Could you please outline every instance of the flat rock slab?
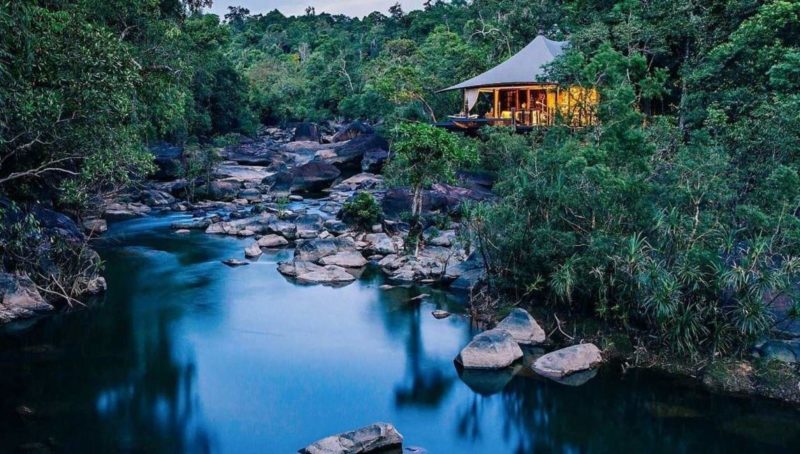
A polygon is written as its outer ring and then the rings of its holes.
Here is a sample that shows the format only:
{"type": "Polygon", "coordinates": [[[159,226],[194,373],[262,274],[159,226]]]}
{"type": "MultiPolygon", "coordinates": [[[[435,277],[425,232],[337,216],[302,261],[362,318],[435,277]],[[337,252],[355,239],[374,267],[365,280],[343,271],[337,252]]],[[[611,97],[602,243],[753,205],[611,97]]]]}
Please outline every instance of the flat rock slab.
{"type": "Polygon", "coordinates": [[[313,284],[346,284],[356,280],[355,276],[347,272],[345,268],[334,265],[321,266],[310,262],[294,261],[296,262],[284,262],[279,264],[278,271],[287,276],[294,277],[299,282],[313,284]]]}
{"type": "Polygon", "coordinates": [[[223,163],[218,166],[214,173],[218,178],[222,178],[240,182],[254,182],[259,183],[265,178],[273,174],[264,167],[259,166],[241,165],[230,163],[223,163]]]}
{"type": "Polygon", "coordinates": [[[402,450],[403,436],[397,431],[393,425],[386,423],[377,423],[355,430],[324,438],[298,451],[301,454],[346,454],[393,453],[400,454],[402,450]]]}
{"type": "Polygon", "coordinates": [[[245,266],[251,264],[248,262],[243,260],[235,259],[229,259],[222,261],[222,263],[228,266],[233,267],[245,266]]]}
{"type": "Polygon", "coordinates": [[[342,251],[322,258],[319,262],[323,265],[334,265],[346,268],[360,268],[366,266],[368,262],[363,256],[362,254],[356,251],[342,251]]]}
{"type": "Polygon", "coordinates": [[[602,358],[600,350],[593,344],[587,343],[572,346],[549,353],[538,358],[534,363],[532,367],[537,374],[554,379],[559,379],[574,373],[588,370],[593,368],[602,362],[602,358]]]}
{"type": "Polygon", "coordinates": [[[258,239],[258,246],[264,248],[279,248],[288,245],[288,240],[281,236],[273,234],[268,234],[258,239]]]}
{"type": "Polygon", "coordinates": [[[517,343],[507,331],[495,329],[486,331],[475,336],[471,342],[462,350],[456,359],[465,369],[501,369],[509,366],[523,356],[523,352],[517,343]]]}
{"type": "Polygon", "coordinates": [[[546,334],[531,315],[523,309],[519,308],[515,308],[497,325],[496,329],[501,329],[507,331],[514,339],[517,343],[527,345],[535,345],[543,343],[546,338],[546,334]]]}

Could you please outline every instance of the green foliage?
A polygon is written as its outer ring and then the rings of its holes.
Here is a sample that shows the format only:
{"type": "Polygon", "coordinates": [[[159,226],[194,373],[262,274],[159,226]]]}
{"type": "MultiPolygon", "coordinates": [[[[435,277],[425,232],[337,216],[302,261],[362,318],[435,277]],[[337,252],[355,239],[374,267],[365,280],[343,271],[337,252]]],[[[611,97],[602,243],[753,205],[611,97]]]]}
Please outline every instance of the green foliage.
{"type": "Polygon", "coordinates": [[[383,214],[382,209],[370,192],[358,192],[354,197],[349,200],[343,205],[341,215],[342,220],[348,224],[357,226],[364,229],[369,229],[374,225],[380,222],[383,214]]]}

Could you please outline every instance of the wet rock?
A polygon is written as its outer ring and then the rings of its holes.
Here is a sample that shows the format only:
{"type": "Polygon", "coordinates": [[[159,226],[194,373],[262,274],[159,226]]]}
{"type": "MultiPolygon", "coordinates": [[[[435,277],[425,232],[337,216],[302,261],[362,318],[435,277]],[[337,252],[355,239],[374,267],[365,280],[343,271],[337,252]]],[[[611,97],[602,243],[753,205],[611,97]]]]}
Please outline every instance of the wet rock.
{"type": "Polygon", "coordinates": [[[226,265],[232,267],[236,267],[249,265],[251,263],[246,261],[238,259],[228,259],[221,262],[225,264],[226,265]]]}
{"type": "Polygon", "coordinates": [[[204,230],[208,228],[211,224],[211,220],[206,218],[193,218],[193,219],[178,221],[173,222],[170,226],[172,229],[181,230],[204,230]]]}
{"type": "Polygon", "coordinates": [[[238,197],[245,200],[247,202],[257,202],[261,200],[261,193],[258,189],[254,188],[251,188],[242,190],[238,193],[238,197]]]}
{"type": "Polygon", "coordinates": [[[257,245],[262,248],[278,248],[286,246],[289,242],[284,237],[277,235],[273,234],[269,234],[259,238],[257,245]]]}
{"type": "Polygon", "coordinates": [[[260,256],[263,252],[260,247],[258,243],[259,242],[255,242],[245,249],[245,257],[250,258],[256,258],[260,256]]]}
{"type": "Polygon", "coordinates": [[[22,276],[6,273],[0,273],[0,323],[6,323],[11,321],[29,318],[52,311],[54,308],[44,300],[33,282],[26,276],[22,276]]]}
{"type": "Polygon", "coordinates": [[[301,454],[356,454],[379,453],[394,453],[398,454],[402,452],[403,437],[391,424],[379,422],[356,430],[339,434],[324,438],[298,451],[301,454]]]}
{"type": "Polygon", "coordinates": [[[486,277],[486,271],[481,258],[477,251],[471,254],[466,260],[452,266],[448,266],[445,278],[452,281],[450,288],[457,290],[470,291],[482,283],[486,277]]]}
{"type": "Polygon", "coordinates": [[[462,350],[456,359],[465,369],[501,369],[509,366],[523,356],[523,352],[519,346],[508,332],[494,329],[486,331],[475,336],[471,342],[462,350]]]}
{"type": "Polygon", "coordinates": [[[550,378],[558,379],[574,373],[591,369],[599,365],[602,361],[601,351],[593,344],[587,343],[572,346],[549,353],[538,358],[534,363],[533,370],[540,375],[550,378]]]}
{"type": "Polygon", "coordinates": [[[271,233],[280,235],[289,240],[295,239],[297,232],[297,225],[293,223],[287,221],[281,220],[274,220],[268,224],[267,231],[271,233]]]}
{"type": "Polygon", "coordinates": [[[332,255],[326,256],[320,259],[320,264],[325,265],[334,265],[346,268],[359,268],[367,265],[368,261],[364,258],[362,254],[356,251],[344,251],[342,252],[338,252],[332,255]]]}
{"type": "Polygon", "coordinates": [[[447,311],[443,310],[433,310],[432,313],[433,317],[437,319],[443,319],[447,318],[452,314],[447,311]]]}
{"type": "Polygon", "coordinates": [[[214,200],[230,201],[234,199],[240,190],[241,184],[237,182],[230,181],[214,180],[207,187],[203,186],[197,190],[199,193],[209,199],[214,200]]]}
{"type": "Polygon", "coordinates": [[[94,295],[102,293],[107,290],[107,283],[104,277],[99,276],[90,280],[87,284],[87,292],[94,295]]]}
{"type": "Polygon", "coordinates": [[[323,220],[321,216],[317,214],[305,214],[297,217],[294,222],[297,227],[296,230],[296,236],[301,239],[308,239],[315,238],[319,235],[323,228],[323,220]]]}
{"type": "Polygon", "coordinates": [[[107,221],[103,219],[95,218],[91,218],[83,221],[82,225],[86,232],[90,234],[100,234],[104,233],[108,230],[107,221]]]}
{"type": "Polygon", "coordinates": [[[515,308],[497,325],[496,329],[506,330],[518,344],[529,345],[535,345],[540,344],[545,341],[546,335],[544,331],[530,314],[522,308],[515,308]]]}
{"type": "Polygon", "coordinates": [[[192,230],[188,229],[179,229],[175,231],[175,234],[182,235],[190,234],[192,230]]]}

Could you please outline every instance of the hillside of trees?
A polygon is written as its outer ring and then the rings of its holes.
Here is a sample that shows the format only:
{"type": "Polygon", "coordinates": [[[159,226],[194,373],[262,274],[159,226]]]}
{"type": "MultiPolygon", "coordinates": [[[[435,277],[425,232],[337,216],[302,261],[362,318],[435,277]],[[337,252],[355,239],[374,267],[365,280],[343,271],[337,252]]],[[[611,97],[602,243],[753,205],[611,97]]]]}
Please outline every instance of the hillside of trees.
{"type": "MultiPolygon", "coordinates": [[[[572,43],[568,52],[549,70],[556,81],[599,89],[598,126],[577,130],[559,125],[537,134],[520,135],[501,129],[486,130],[474,141],[481,159],[470,166],[496,175],[497,203],[470,206],[463,218],[489,271],[490,294],[507,301],[531,301],[592,315],[633,332],[651,335],[660,346],[680,354],[737,353],[768,332],[781,317],[800,314],[795,295],[800,251],[800,4],[797,0],[623,1],[508,0],[428,1],[424,10],[405,12],[398,6],[360,19],[309,11],[303,16],[287,17],[277,11],[254,15],[240,7],[221,17],[201,13],[208,0],[3,0],[0,11],[0,194],[20,204],[36,202],[79,216],[103,196],[135,183],[154,169],[148,146],[160,142],[204,144],[232,134],[255,135],[260,126],[299,121],[364,120],[377,125],[390,138],[398,123],[430,123],[459,110],[460,95],[434,92],[493,66],[518,51],[538,34],[572,43]],[[773,306],[787,302],[790,310],[778,313],[773,306]]],[[[9,241],[2,246],[7,253],[17,247],[9,241]]]]}

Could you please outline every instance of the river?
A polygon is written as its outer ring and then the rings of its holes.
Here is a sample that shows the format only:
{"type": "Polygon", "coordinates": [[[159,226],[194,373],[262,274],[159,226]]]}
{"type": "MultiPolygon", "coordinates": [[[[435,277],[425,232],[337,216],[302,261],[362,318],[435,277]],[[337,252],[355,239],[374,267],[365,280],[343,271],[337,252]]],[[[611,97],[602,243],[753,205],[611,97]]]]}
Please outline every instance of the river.
{"type": "Polygon", "coordinates": [[[116,222],[97,246],[105,262],[109,292],[93,308],[42,318],[25,329],[5,327],[0,335],[0,452],[18,448],[62,452],[161,452],[290,453],[322,437],[380,421],[392,422],[405,437],[405,447],[421,447],[431,453],[760,452],[789,452],[800,445],[800,410],[774,402],[713,394],[680,379],[646,371],[621,372],[619,367],[609,365],[582,387],[565,386],[523,373],[505,383],[503,376],[461,380],[452,360],[475,332],[462,313],[463,301],[457,296],[424,288],[378,289],[384,283],[379,272],[368,269],[357,283],[341,288],[296,285],[276,272],[276,263],[289,257],[291,249],[266,254],[249,266],[230,269],[219,260],[241,256],[250,240],[197,233],[174,235],[168,226],[181,214],[116,222]],[[430,312],[438,307],[457,314],[439,321],[430,312]],[[408,299],[425,291],[432,296],[420,305],[409,304],[408,299]]]}

